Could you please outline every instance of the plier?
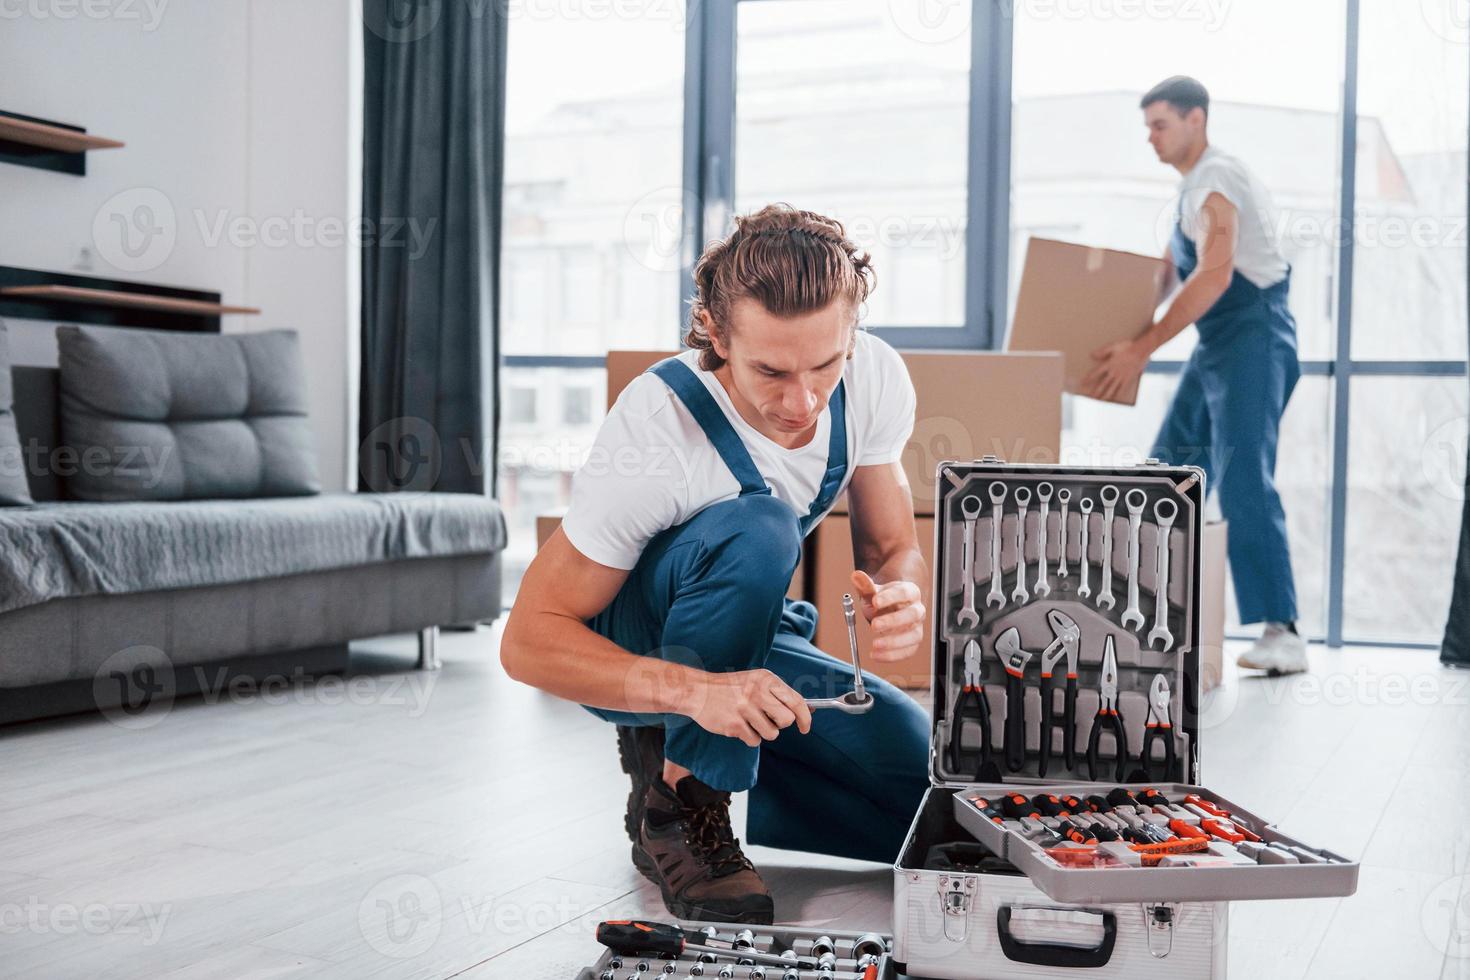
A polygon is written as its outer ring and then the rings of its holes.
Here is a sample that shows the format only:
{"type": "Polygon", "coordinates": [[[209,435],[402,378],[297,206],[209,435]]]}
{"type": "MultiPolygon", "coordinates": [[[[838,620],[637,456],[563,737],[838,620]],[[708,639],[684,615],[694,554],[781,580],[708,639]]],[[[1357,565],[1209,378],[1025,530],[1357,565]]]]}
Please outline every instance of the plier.
{"type": "Polygon", "coordinates": [[[1118,709],[1117,667],[1114,640],[1111,634],[1106,637],[1099,686],[1099,708],[1090,732],[1087,756],[1089,780],[1097,781],[1098,759],[1100,737],[1105,728],[1111,731],[1116,742],[1115,781],[1124,782],[1129,753],[1124,721],[1118,709]]]}
{"type": "Polygon", "coordinates": [[[1149,694],[1149,707],[1139,764],[1146,780],[1151,780],[1152,754],[1152,745],[1155,740],[1162,740],[1164,746],[1165,780],[1175,778],[1177,756],[1170,718],[1171,692],[1167,678],[1162,674],[1156,674],[1152,682],[1149,694]]]}
{"type": "Polygon", "coordinates": [[[963,656],[963,685],[955,700],[949,761],[951,773],[960,772],[961,740],[965,720],[972,709],[979,723],[981,731],[980,762],[976,772],[976,780],[983,782],[1000,782],[1001,778],[999,767],[991,760],[992,746],[991,717],[981,675],[981,647],[975,639],[966,641],[963,656]]]}
{"type": "MultiPolygon", "coordinates": [[[[1047,612],[1047,619],[1056,639],[1041,653],[1039,692],[1041,696],[1040,747],[1038,777],[1045,777],[1049,766],[1054,722],[1051,682],[1054,666],[1065,656],[1068,662],[1067,707],[1075,710],[1076,678],[1075,668],[1078,654],[1080,630],[1076,622],[1060,610],[1053,609],[1047,612]]],[[[1064,713],[1064,735],[1068,756],[1073,755],[1072,744],[1075,738],[1073,726],[1074,715],[1070,718],[1064,713]]]]}

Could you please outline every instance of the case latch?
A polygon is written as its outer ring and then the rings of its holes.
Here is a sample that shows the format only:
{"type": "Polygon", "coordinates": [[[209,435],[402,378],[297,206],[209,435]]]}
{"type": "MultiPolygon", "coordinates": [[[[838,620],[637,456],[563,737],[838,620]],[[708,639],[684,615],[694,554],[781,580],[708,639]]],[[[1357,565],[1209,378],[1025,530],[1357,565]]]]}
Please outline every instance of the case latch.
{"type": "Polygon", "coordinates": [[[968,918],[972,898],[976,890],[978,880],[975,876],[957,877],[940,876],[938,884],[938,888],[941,900],[943,931],[946,939],[955,943],[965,943],[968,931],[968,918]]]}
{"type": "Polygon", "coordinates": [[[1158,959],[1166,958],[1172,950],[1173,929],[1179,906],[1171,904],[1145,905],[1141,906],[1148,949],[1151,956],[1158,959]]]}
{"type": "Polygon", "coordinates": [[[981,463],[994,464],[1004,463],[1005,460],[993,454],[986,454],[977,462],[981,463]]]}

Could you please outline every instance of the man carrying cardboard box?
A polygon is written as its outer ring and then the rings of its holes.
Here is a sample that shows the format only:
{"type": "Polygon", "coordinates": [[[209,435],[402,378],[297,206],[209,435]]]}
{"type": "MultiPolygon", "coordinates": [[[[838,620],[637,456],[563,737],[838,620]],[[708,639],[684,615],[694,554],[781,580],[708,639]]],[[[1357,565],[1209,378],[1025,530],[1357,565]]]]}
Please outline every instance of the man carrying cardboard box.
{"type": "Polygon", "coordinates": [[[1271,204],[1267,189],[1240,161],[1209,144],[1206,132],[1209,96],[1201,82],[1177,75],[1158,84],[1140,99],[1151,144],[1159,159],[1182,174],[1171,243],[1165,254],[1182,284],[1158,319],[1137,338],[1103,347],[1093,354],[1100,362],[1083,381],[1086,392],[1106,399],[1138,381],[1152,353],[1193,322],[1199,330],[1198,344],[1188,360],[1151,455],[1172,464],[1199,464],[1218,488],[1221,509],[1230,526],[1228,551],[1242,623],[1266,622],[1261,639],[1237,661],[1240,666],[1282,675],[1306,670],[1305,641],[1296,633],[1296,597],[1282,504],[1273,480],[1280,422],[1299,375],[1295,322],[1288,308],[1289,267],[1274,238],[1271,204]]]}
{"type": "Polygon", "coordinates": [[[926,612],[918,584],[928,577],[915,535],[912,501],[900,460],[914,423],[915,392],[898,353],[858,328],[858,313],[872,286],[871,266],[834,220],[781,205],[738,219],[732,236],[707,248],[694,271],[697,289],[684,353],[656,364],[620,394],[574,482],[570,506],[558,530],[529,566],[506,625],[501,659],[512,677],[583,705],[617,726],[620,755],[633,784],[625,817],[635,863],[680,918],[771,923],[772,897],[730,830],[729,793],[749,790],[748,837],[755,844],[892,862],[927,785],[929,715],[908,696],[875,676],[863,675],[875,705],[864,715],[809,709],[804,698],[838,696],[853,689],[853,668],[813,647],[816,609],[785,597],[804,537],[847,489],[857,564],[852,583],[874,634],[869,653],[878,660],[902,660],[920,643],[926,612]]]}

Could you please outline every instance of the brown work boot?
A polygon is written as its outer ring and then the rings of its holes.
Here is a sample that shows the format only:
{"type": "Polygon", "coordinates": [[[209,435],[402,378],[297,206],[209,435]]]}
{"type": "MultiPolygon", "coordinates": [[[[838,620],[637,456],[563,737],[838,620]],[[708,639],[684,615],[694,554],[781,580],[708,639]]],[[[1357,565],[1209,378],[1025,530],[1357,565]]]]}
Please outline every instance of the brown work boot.
{"type": "Polygon", "coordinates": [[[688,920],[768,924],[773,923],[773,902],[762,878],[742,852],[729,821],[729,794],[711,789],[691,775],[679,780],[677,794],[660,778],[651,783],[639,836],[632,848],[633,861],[643,875],[659,887],[664,903],[675,917],[688,920]]]}
{"type": "Polygon", "coordinates": [[[620,726],[616,729],[621,769],[631,777],[632,787],[628,796],[625,819],[625,829],[630,840],[636,844],[650,785],[654,782],[662,782],[664,730],[657,726],[620,726]]]}

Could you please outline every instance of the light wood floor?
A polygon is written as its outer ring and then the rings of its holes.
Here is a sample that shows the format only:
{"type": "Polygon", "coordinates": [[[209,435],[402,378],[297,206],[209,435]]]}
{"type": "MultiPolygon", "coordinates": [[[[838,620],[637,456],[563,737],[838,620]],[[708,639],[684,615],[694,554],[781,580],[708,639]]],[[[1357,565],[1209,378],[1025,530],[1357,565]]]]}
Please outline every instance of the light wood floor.
{"type": "MultiPolygon", "coordinates": [[[[356,646],[351,681],[210,703],[189,700],[133,729],[93,716],[0,729],[0,977],[91,978],[570,978],[597,955],[591,928],[600,919],[631,913],[664,916],[656,894],[630,867],[620,819],[626,789],[609,728],[581,710],[510,682],[498,668],[495,630],[443,636],[443,672],[414,673],[410,639],[392,638],[356,646]]],[[[1236,903],[1231,909],[1231,977],[1470,977],[1470,673],[1445,671],[1424,651],[1313,649],[1314,676],[1274,681],[1232,680],[1208,705],[1203,766],[1208,784],[1245,806],[1279,816],[1286,829],[1363,860],[1359,892],[1347,900],[1236,903]]],[[[882,866],[755,849],[751,855],[768,876],[781,920],[889,931],[891,872],[882,866]]]]}

